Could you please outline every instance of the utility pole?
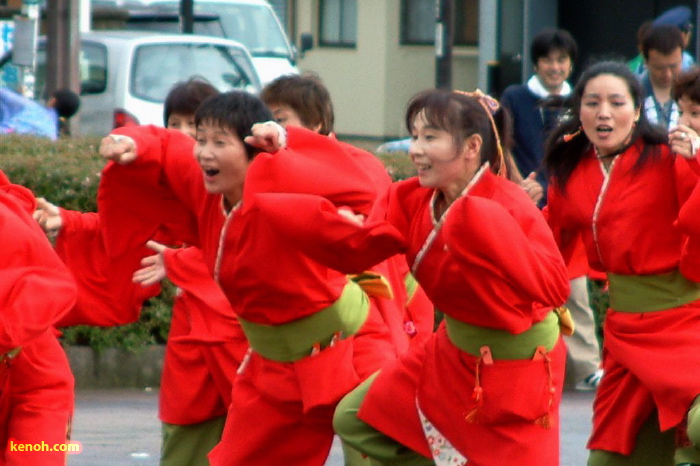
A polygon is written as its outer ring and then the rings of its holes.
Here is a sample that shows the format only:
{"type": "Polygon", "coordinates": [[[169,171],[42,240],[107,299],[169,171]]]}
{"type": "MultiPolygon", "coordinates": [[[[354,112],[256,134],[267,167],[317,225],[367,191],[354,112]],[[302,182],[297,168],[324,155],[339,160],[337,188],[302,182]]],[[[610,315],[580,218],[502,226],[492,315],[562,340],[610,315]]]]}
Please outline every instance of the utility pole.
{"type": "Polygon", "coordinates": [[[80,80],[79,66],[80,38],[80,0],[52,0],[47,2],[46,81],[46,95],[51,95],[55,90],[68,88],[79,94],[80,80]]]}
{"type": "Polygon", "coordinates": [[[435,37],[436,59],[436,87],[440,89],[452,90],[452,53],[454,30],[454,0],[436,0],[436,32],[435,37]]]}
{"type": "MultiPolygon", "coordinates": [[[[57,89],[70,89],[80,96],[80,71],[79,67],[80,45],[80,14],[81,0],[49,0],[47,4],[46,62],[44,95],[36,97],[48,99],[57,89]]],[[[68,122],[71,127],[79,126],[79,116],[77,115],[68,122]]],[[[72,128],[68,128],[68,133],[70,134],[72,128]]]]}
{"type": "Polygon", "coordinates": [[[180,18],[181,32],[187,34],[192,34],[194,31],[194,0],[180,0],[180,18]]]}

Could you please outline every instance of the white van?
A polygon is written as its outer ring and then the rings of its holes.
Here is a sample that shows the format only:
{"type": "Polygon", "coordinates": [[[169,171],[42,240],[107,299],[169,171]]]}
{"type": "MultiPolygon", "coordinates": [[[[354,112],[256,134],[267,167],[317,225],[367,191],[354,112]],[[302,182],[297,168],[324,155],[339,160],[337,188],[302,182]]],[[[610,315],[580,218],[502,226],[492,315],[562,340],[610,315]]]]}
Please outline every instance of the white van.
{"type": "MultiPolygon", "coordinates": [[[[141,31],[95,31],[80,34],[80,49],[81,104],[78,116],[79,126],[75,134],[106,135],[115,127],[133,124],[148,124],[163,125],[163,106],[165,98],[174,83],[196,76],[203,77],[221,91],[242,90],[255,94],[260,91],[260,82],[246,47],[236,41],[217,37],[175,34],[164,34],[141,31]]],[[[12,51],[0,57],[0,86],[17,89],[17,69],[12,63],[12,51]]],[[[38,43],[36,92],[41,96],[46,82],[46,46],[44,38],[38,43]]]]}
{"type": "MultiPolygon", "coordinates": [[[[253,58],[253,62],[263,85],[282,75],[299,73],[296,63],[296,53],[289,41],[273,9],[266,0],[194,0],[194,14],[214,13],[219,16],[224,37],[240,42],[248,48],[253,58]]],[[[168,11],[178,13],[180,6],[180,0],[91,0],[92,7],[104,6],[117,6],[135,12],[144,9],[168,11]]],[[[149,24],[127,21],[126,28],[131,29],[143,29],[147,27],[152,30],[166,25],[149,24]]]]}

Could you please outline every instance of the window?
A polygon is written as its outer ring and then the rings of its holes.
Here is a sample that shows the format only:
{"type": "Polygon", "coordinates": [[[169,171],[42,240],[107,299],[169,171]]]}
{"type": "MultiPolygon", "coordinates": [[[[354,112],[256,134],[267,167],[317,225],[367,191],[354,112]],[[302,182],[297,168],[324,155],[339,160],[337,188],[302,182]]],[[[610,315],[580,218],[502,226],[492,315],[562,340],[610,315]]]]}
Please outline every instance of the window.
{"type": "Polygon", "coordinates": [[[81,82],[81,95],[98,94],[106,91],[107,77],[107,51],[105,45],[82,42],[79,58],[79,63],[81,82]]]}
{"type": "Polygon", "coordinates": [[[320,0],[320,31],[319,44],[322,46],[345,47],[355,47],[357,38],[357,0],[320,0]]]}
{"type": "MultiPolygon", "coordinates": [[[[435,40],[435,25],[437,4],[436,0],[402,0],[401,7],[401,43],[405,45],[433,45],[435,40]]],[[[478,45],[479,0],[454,0],[454,45],[459,46],[478,45]]]]}

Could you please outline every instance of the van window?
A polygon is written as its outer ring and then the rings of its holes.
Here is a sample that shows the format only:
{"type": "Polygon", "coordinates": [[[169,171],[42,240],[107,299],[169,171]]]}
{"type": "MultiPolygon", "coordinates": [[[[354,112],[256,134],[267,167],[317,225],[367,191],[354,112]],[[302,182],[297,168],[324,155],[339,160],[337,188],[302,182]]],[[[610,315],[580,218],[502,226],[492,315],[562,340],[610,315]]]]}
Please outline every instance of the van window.
{"type": "Polygon", "coordinates": [[[252,67],[244,70],[242,63],[250,63],[243,51],[230,47],[208,44],[169,44],[149,44],[139,46],[135,52],[130,85],[131,93],[139,98],[155,102],[163,102],[171,87],[177,82],[186,80],[195,75],[204,76],[222,92],[235,89],[253,91],[256,84],[252,67]]]}

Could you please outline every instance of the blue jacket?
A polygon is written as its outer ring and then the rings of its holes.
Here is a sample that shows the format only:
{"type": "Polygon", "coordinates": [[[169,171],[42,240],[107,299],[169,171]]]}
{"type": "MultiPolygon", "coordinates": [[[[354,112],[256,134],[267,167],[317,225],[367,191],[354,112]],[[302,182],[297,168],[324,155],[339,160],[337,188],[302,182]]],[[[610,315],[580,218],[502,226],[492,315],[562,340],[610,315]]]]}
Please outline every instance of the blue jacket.
{"type": "Polygon", "coordinates": [[[563,102],[558,102],[550,107],[544,106],[542,100],[528,89],[527,85],[511,85],[504,92],[499,103],[509,110],[513,118],[514,134],[514,141],[513,154],[514,160],[522,176],[526,177],[533,171],[537,173],[537,181],[544,187],[544,196],[539,205],[543,207],[546,203],[548,177],[542,165],[544,154],[544,143],[550,132],[557,124],[563,108],[563,102]]]}

